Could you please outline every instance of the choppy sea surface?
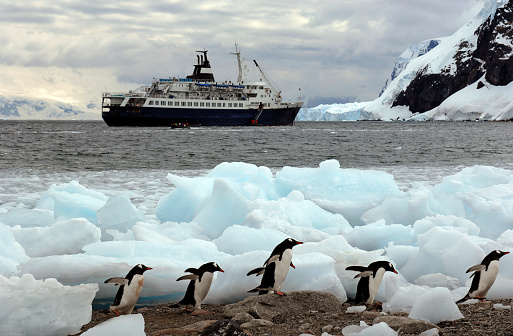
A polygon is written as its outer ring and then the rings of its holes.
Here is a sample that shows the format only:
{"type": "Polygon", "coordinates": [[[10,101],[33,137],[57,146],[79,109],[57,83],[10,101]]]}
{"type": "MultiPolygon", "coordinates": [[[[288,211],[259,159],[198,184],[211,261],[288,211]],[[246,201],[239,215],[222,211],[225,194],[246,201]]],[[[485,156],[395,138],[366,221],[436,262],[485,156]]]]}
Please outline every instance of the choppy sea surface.
{"type": "Polygon", "coordinates": [[[513,123],[485,122],[296,122],[295,126],[277,127],[202,127],[187,129],[153,128],[111,128],[101,121],[5,121],[0,121],[1,130],[0,165],[0,204],[14,202],[32,206],[40,195],[52,184],[68,183],[74,179],[89,188],[111,195],[120,192],[128,192],[135,203],[153,198],[156,202],[172,188],[165,178],[169,172],[190,176],[203,175],[221,162],[242,162],[268,167],[277,172],[284,166],[303,167],[317,167],[323,160],[336,159],[342,168],[371,169],[392,173],[400,186],[406,188],[413,182],[437,183],[445,176],[455,173],[466,167],[477,165],[487,165],[508,169],[513,169],[513,123]]]}

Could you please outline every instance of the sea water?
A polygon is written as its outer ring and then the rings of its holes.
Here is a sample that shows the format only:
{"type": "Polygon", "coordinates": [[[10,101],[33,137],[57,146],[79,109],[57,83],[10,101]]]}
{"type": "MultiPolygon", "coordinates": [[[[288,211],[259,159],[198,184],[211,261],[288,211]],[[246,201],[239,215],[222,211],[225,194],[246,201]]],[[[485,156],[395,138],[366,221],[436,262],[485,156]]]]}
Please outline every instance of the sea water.
{"type": "Polygon", "coordinates": [[[336,159],[342,168],[382,170],[392,174],[402,188],[407,189],[412,182],[418,181],[433,184],[465,167],[484,164],[511,170],[513,162],[513,123],[483,122],[296,122],[295,126],[257,127],[193,127],[189,129],[108,127],[101,121],[0,121],[2,130],[0,136],[0,204],[12,202],[32,208],[42,192],[53,184],[67,183],[74,180],[87,187],[111,196],[123,192],[129,193],[134,205],[149,202],[148,208],[154,209],[154,204],[174,187],[166,180],[167,173],[172,172],[187,176],[196,176],[204,174],[222,162],[242,162],[268,167],[277,172],[285,166],[302,167],[317,167],[323,160],[336,159]]]}

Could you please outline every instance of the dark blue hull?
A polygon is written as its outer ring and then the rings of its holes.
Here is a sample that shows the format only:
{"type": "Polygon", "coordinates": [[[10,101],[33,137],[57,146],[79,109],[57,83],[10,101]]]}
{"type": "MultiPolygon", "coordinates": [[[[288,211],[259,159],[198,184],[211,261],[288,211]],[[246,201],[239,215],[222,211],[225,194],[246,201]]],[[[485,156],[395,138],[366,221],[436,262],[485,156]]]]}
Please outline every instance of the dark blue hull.
{"type": "MultiPolygon", "coordinates": [[[[257,114],[257,109],[210,109],[178,108],[138,107],[110,107],[109,112],[102,112],[102,117],[108,126],[127,126],[150,127],[168,127],[180,123],[186,123],[190,125],[213,126],[250,126],[256,124],[252,122],[257,114]]],[[[299,111],[300,107],[286,107],[288,108],[264,109],[258,118],[256,125],[269,126],[292,125],[299,111]]]]}

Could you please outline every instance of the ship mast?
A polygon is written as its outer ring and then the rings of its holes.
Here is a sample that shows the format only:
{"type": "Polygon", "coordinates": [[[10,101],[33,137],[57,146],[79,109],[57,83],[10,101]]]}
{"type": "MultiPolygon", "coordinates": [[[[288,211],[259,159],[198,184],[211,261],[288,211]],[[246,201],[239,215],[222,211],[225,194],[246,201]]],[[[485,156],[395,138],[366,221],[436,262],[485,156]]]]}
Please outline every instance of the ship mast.
{"type": "Polygon", "coordinates": [[[235,45],[235,52],[229,53],[237,56],[238,69],[238,73],[237,82],[240,83],[242,82],[242,67],[240,55],[240,51],[238,50],[238,46],[236,42],[235,45]]]}

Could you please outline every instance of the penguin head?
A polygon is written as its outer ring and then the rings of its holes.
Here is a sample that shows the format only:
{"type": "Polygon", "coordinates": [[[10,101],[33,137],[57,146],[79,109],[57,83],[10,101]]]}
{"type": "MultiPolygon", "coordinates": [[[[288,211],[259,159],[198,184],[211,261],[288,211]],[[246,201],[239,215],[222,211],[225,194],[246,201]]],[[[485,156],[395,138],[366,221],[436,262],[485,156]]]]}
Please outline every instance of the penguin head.
{"type": "Polygon", "coordinates": [[[138,264],[131,270],[136,274],[143,274],[146,270],[150,270],[153,268],[149,267],[148,267],[142,264],[138,264]]]}
{"type": "Polygon", "coordinates": [[[224,269],[223,271],[218,264],[214,262],[210,262],[205,264],[200,268],[203,268],[204,272],[211,272],[213,273],[217,271],[222,272],[224,273],[224,269]]]}
{"type": "Polygon", "coordinates": [[[398,274],[393,265],[388,261],[387,261],[382,260],[371,263],[368,267],[368,270],[370,270],[374,272],[374,273],[379,269],[381,268],[385,270],[385,271],[389,271],[398,274]]]}
{"type": "Polygon", "coordinates": [[[393,263],[388,262],[384,265],[384,269],[387,271],[390,271],[397,274],[399,273],[397,272],[392,264],[393,263]]]}
{"type": "Polygon", "coordinates": [[[489,255],[493,257],[491,258],[496,260],[500,259],[503,256],[510,253],[510,252],[498,250],[493,250],[489,255]]]}
{"type": "Polygon", "coordinates": [[[291,248],[299,244],[303,244],[303,242],[300,242],[292,238],[287,238],[281,243],[287,248],[291,248]]]}

